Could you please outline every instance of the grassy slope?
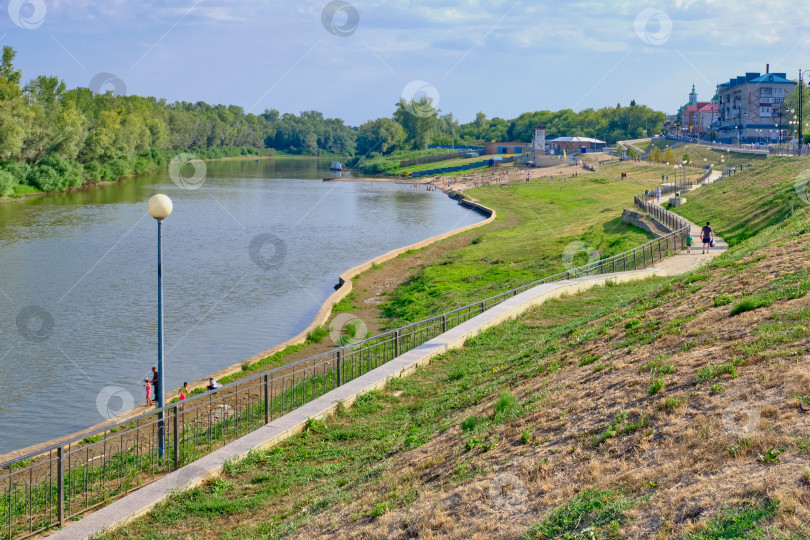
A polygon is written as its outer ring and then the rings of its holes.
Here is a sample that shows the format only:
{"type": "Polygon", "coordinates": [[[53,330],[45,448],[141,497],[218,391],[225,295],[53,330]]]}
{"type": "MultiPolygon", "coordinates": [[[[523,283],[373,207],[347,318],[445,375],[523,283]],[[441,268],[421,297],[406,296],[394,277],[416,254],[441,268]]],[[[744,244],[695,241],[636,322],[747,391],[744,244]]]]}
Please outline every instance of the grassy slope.
{"type": "Polygon", "coordinates": [[[287,442],[228,467],[223,478],[178,496],[114,535],[133,538],[207,537],[212,530],[229,537],[391,537],[451,535],[462,537],[581,537],[586,527],[622,538],[806,538],[810,510],[805,463],[810,453],[810,419],[797,405],[810,402],[807,320],[810,313],[810,262],[807,249],[810,220],[803,211],[777,226],[763,229],[696,274],[593,290],[576,297],[554,301],[469,341],[464,349],[444,355],[409,378],[392,381],[385,390],[362,397],[357,406],[287,442]],[[751,298],[763,300],[758,308],[732,317],[731,313],[751,298]]]}
{"type": "MultiPolygon", "coordinates": [[[[618,253],[646,241],[648,237],[639,230],[626,225],[620,221],[621,209],[632,202],[632,195],[651,186],[651,182],[606,179],[597,175],[582,176],[563,182],[559,180],[542,180],[526,184],[516,184],[508,188],[493,186],[471,190],[470,195],[485,205],[499,209],[496,224],[485,231],[477,233],[473,244],[447,254],[421,270],[407,283],[396,289],[383,306],[385,316],[393,319],[392,325],[413,321],[490,296],[518,285],[564,270],[563,251],[574,242],[585,242],[605,256],[618,253]]],[[[587,262],[585,252],[581,250],[574,260],[579,264],[587,262]]]]}
{"type": "MultiPolygon", "coordinates": [[[[365,158],[361,156],[357,163],[352,166],[368,172],[385,172],[391,174],[398,174],[406,170],[416,170],[412,168],[400,168],[399,164],[401,161],[419,158],[426,156],[439,155],[443,155],[453,153],[453,151],[448,149],[426,149],[424,150],[415,150],[399,151],[382,156],[378,156],[371,158],[365,158]]],[[[449,160],[431,163],[436,167],[426,167],[427,169],[440,167],[449,160]]]]}
{"type": "Polygon", "coordinates": [[[805,170],[810,169],[810,161],[806,158],[772,158],[767,161],[754,162],[754,166],[730,178],[726,178],[688,195],[688,204],[675,210],[695,223],[710,221],[717,233],[732,245],[752,236],[765,227],[783,222],[799,207],[807,204],[797,197],[796,187],[806,186],[806,181],[797,180],[805,170]]]}
{"type": "Polygon", "coordinates": [[[389,171],[392,174],[399,174],[407,172],[413,172],[464,165],[486,161],[493,156],[484,155],[473,158],[457,158],[435,162],[409,166],[407,167],[398,167],[389,171]]]}
{"type": "Polygon", "coordinates": [[[700,165],[704,163],[704,158],[706,159],[705,163],[714,164],[715,170],[721,170],[721,157],[725,158],[725,167],[740,167],[740,165],[755,164],[765,161],[767,156],[759,154],[750,154],[715,150],[709,147],[700,145],[688,144],[674,148],[673,151],[678,159],[685,154],[689,154],[692,163],[700,165]]]}

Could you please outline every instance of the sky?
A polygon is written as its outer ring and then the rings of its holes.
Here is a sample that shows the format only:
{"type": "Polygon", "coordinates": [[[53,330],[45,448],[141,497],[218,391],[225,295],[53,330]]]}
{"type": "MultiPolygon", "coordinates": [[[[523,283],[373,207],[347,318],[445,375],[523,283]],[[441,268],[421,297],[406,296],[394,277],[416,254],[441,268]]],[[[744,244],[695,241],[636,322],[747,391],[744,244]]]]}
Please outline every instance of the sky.
{"type": "Polygon", "coordinates": [[[795,79],[800,68],[810,69],[810,28],[801,23],[810,19],[810,3],[775,0],[568,1],[490,0],[177,0],[5,0],[5,9],[0,10],[0,43],[14,47],[24,80],[39,75],[56,75],[71,86],[182,101],[233,104],[257,114],[269,108],[291,113],[314,109],[356,126],[368,120],[391,115],[398,99],[431,96],[444,114],[451,113],[461,122],[471,121],[477,112],[508,119],[529,111],[596,108],[635,101],[671,114],[687,101],[693,82],[701,100],[711,100],[717,84],[745,72],[764,72],[768,62],[772,72],[786,72],[795,79]]]}

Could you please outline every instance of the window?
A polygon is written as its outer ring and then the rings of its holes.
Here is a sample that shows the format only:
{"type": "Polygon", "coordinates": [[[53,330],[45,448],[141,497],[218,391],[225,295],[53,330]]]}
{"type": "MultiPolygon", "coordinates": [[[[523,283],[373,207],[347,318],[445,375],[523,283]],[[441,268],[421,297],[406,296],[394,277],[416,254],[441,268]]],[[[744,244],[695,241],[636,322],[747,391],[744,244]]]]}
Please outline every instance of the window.
{"type": "Polygon", "coordinates": [[[773,88],[767,87],[763,87],[762,89],[761,87],[760,95],[769,97],[773,95],[773,88]]]}

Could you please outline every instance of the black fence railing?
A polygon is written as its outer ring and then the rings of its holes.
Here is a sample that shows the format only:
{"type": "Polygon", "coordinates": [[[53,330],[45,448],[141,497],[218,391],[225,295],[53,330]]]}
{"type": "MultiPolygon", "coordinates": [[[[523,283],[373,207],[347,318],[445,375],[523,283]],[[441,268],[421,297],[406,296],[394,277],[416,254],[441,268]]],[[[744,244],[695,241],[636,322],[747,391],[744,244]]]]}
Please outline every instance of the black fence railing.
{"type": "MultiPolygon", "coordinates": [[[[108,503],[181,467],[254,430],[459,325],[514,296],[542,284],[581,277],[649,268],[667,256],[683,248],[689,223],[673,213],[636,195],[634,204],[674,232],[623,253],[573,268],[448,312],[284,366],[238,380],[219,389],[189,398],[8,461],[0,464],[0,539],[26,538],[55,526],[64,526],[69,520],[108,503]],[[165,442],[163,455],[159,454],[159,437],[162,432],[165,442]],[[164,430],[160,430],[159,413],[163,413],[164,430]]],[[[662,193],[670,193],[686,185],[662,185],[662,193]]]]}

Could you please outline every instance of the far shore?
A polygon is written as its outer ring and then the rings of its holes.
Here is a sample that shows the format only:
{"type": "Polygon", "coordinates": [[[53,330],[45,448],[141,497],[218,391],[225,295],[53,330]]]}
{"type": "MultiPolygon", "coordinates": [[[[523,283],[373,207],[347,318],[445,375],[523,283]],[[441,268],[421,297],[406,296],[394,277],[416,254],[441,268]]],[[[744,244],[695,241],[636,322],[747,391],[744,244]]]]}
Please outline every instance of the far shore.
{"type": "MultiPolygon", "coordinates": [[[[116,180],[111,180],[94,183],[89,183],[78,187],[55,191],[30,193],[13,196],[4,197],[0,197],[0,205],[11,204],[24,201],[30,198],[58,193],[65,193],[84,190],[94,189],[122,182],[129,179],[136,178],[143,175],[124,176],[116,180]]],[[[205,162],[226,161],[259,160],[274,159],[331,159],[317,156],[289,155],[274,155],[272,156],[237,156],[217,158],[195,159],[190,162],[201,161],[205,162]]],[[[155,168],[142,174],[148,174],[160,169],[155,168]]]]}

